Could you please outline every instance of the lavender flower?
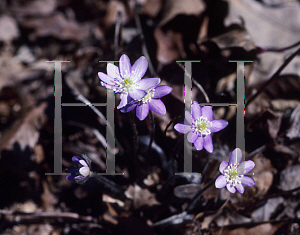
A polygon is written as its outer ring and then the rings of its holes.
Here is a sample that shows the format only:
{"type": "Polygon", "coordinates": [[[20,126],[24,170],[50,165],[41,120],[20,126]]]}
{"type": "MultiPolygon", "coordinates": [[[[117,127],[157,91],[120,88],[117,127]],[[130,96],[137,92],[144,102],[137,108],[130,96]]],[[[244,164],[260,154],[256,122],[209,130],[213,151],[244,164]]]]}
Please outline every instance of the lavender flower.
{"type": "Polygon", "coordinates": [[[213,152],[213,144],[212,140],[211,133],[217,132],[225,128],[228,124],[227,120],[220,119],[212,120],[213,116],[213,112],[211,107],[209,106],[200,107],[199,103],[193,101],[192,108],[192,114],[186,110],[185,115],[187,122],[191,125],[186,125],[183,123],[179,123],[174,126],[174,129],[183,134],[187,134],[187,138],[190,143],[194,143],[196,149],[201,151],[204,147],[208,152],[213,152]]]}
{"type": "Polygon", "coordinates": [[[147,94],[146,90],[159,84],[161,79],[157,78],[151,78],[141,79],[144,75],[147,70],[148,66],[148,62],[144,56],[140,57],[134,64],[131,68],[130,60],[127,55],[123,54],[120,58],[119,63],[120,68],[110,63],[107,66],[107,74],[100,72],[98,74],[99,78],[102,80],[101,85],[107,88],[115,91],[115,93],[121,93],[121,101],[117,108],[119,109],[127,105],[132,99],[139,100],[143,98],[147,94]]]}
{"type": "Polygon", "coordinates": [[[82,157],[75,156],[71,158],[73,162],[76,166],[76,168],[72,168],[67,171],[67,173],[71,173],[71,175],[69,175],[65,178],[68,180],[72,182],[76,182],[77,183],[82,184],[89,178],[91,174],[90,167],[91,161],[86,155],[82,155],[82,157]]]}
{"type": "Polygon", "coordinates": [[[216,188],[222,188],[226,186],[228,190],[232,193],[235,193],[237,189],[241,194],[243,194],[245,189],[244,190],[244,186],[251,187],[255,185],[255,181],[250,177],[249,176],[245,176],[245,174],[249,172],[254,168],[255,164],[254,162],[250,160],[242,162],[241,163],[242,157],[242,153],[241,149],[237,148],[231,153],[231,155],[229,161],[230,162],[224,161],[222,161],[219,167],[219,171],[223,174],[216,179],[215,184],[216,188]]]}
{"type": "Polygon", "coordinates": [[[163,86],[156,86],[148,90],[146,96],[139,100],[133,100],[129,103],[123,108],[120,111],[126,113],[132,111],[136,106],[136,113],[137,117],[141,120],[144,120],[147,116],[149,112],[149,109],[159,114],[164,115],[166,112],[166,108],[164,104],[159,98],[160,98],[168,94],[172,91],[172,88],[166,85],[161,85],[163,86]]]}

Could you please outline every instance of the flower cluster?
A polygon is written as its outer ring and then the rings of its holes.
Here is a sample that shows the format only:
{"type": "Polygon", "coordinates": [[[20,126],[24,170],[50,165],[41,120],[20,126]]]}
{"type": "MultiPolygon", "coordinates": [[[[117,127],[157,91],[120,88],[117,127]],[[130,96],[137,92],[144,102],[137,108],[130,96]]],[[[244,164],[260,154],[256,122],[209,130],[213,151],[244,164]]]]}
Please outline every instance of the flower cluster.
{"type": "Polygon", "coordinates": [[[216,188],[222,188],[226,186],[228,190],[232,193],[236,193],[236,190],[242,194],[243,194],[245,189],[244,190],[244,186],[251,187],[255,185],[255,182],[250,176],[244,176],[254,168],[255,164],[254,162],[250,160],[242,162],[241,163],[242,157],[242,153],[241,149],[237,148],[231,153],[231,155],[229,161],[230,162],[224,161],[222,161],[219,167],[219,171],[220,171],[222,175],[221,175],[216,179],[215,184],[216,188]]]}
{"type": "Polygon", "coordinates": [[[209,106],[200,107],[199,103],[193,102],[191,109],[192,109],[192,114],[186,110],[185,117],[189,125],[185,125],[184,123],[179,123],[174,126],[175,130],[183,134],[187,134],[187,138],[190,143],[194,143],[196,150],[203,150],[203,146],[210,154],[213,150],[213,144],[212,140],[211,133],[217,132],[225,128],[228,124],[227,120],[220,119],[212,120],[213,116],[213,112],[211,107],[209,106]]]}
{"type": "Polygon", "coordinates": [[[75,164],[76,168],[72,168],[67,171],[67,173],[71,173],[71,175],[68,175],[66,178],[67,180],[81,184],[85,183],[85,181],[89,178],[91,174],[90,167],[91,161],[86,155],[82,155],[82,157],[75,156],[73,157],[72,158],[73,163],[75,164]]]}
{"type": "Polygon", "coordinates": [[[101,80],[101,85],[109,89],[113,89],[115,93],[120,93],[121,101],[117,108],[124,112],[128,112],[132,111],[137,106],[137,116],[140,120],[144,120],[147,116],[149,112],[149,109],[153,111],[162,115],[166,114],[166,109],[164,103],[158,99],[168,94],[172,91],[172,88],[168,86],[157,86],[160,82],[160,78],[148,78],[142,79],[147,70],[148,66],[148,62],[144,56],[140,57],[134,64],[131,68],[130,60],[127,55],[123,54],[119,61],[119,68],[112,64],[107,64],[107,75],[99,71],[98,75],[101,80]]]}

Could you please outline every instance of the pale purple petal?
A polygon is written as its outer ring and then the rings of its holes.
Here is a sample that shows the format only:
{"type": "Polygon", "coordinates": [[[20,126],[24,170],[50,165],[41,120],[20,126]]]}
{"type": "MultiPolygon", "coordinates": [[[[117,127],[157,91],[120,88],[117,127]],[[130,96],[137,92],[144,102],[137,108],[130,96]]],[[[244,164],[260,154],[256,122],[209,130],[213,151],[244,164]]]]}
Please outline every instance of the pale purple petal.
{"type": "Polygon", "coordinates": [[[202,150],[203,149],[204,139],[204,138],[199,136],[195,141],[194,144],[196,149],[198,150],[202,150]]]}
{"type": "Polygon", "coordinates": [[[255,167],[255,163],[253,161],[249,160],[247,161],[241,162],[238,167],[238,170],[242,173],[240,174],[245,174],[249,172],[255,167]]]}
{"type": "Polygon", "coordinates": [[[149,110],[149,104],[148,102],[137,106],[136,111],[136,115],[139,119],[140,120],[142,121],[143,120],[148,116],[149,110]]]}
{"type": "Polygon", "coordinates": [[[162,85],[155,88],[154,97],[153,95],[152,99],[159,98],[160,98],[170,93],[171,93],[172,89],[172,88],[166,85],[162,85]]]}
{"type": "Polygon", "coordinates": [[[175,130],[181,133],[186,134],[191,131],[191,126],[187,125],[184,125],[183,123],[179,123],[175,125],[174,128],[175,130]]]}
{"type": "Polygon", "coordinates": [[[255,185],[255,181],[253,180],[254,179],[248,176],[245,176],[241,178],[241,182],[243,186],[251,187],[255,185]]]}
{"type": "Polygon", "coordinates": [[[146,90],[152,87],[153,87],[157,86],[160,82],[160,78],[145,78],[140,80],[136,83],[138,87],[138,89],[142,90],[146,90]]]}
{"type": "Polygon", "coordinates": [[[80,160],[79,163],[83,166],[89,167],[88,166],[85,160],[80,160]]]}
{"type": "Polygon", "coordinates": [[[103,82],[112,86],[115,84],[114,81],[114,79],[106,74],[102,73],[103,72],[98,72],[98,76],[103,82]]]}
{"type": "Polygon", "coordinates": [[[187,139],[190,143],[194,143],[198,136],[198,135],[192,132],[189,132],[187,135],[187,139]]]}
{"type": "Polygon", "coordinates": [[[191,125],[194,120],[192,117],[191,113],[189,111],[185,111],[185,117],[188,123],[191,125]]]}
{"type": "Polygon", "coordinates": [[[132,98],[136,100],[139,100],[143,98],[147,93],[146,91],[137,89],[133,89],[128,91],[128,95],[132,98]]]}
{"type": "Polygon", "coordinates": [[[164,115],[166,112],[166,108],[164,104],[161,100],[157,99],[151,99],[149,103],[149,106],[150,110],[155,111],[153,112],[157,113],[161,115],[164,115]]]}
{"type": "Polygon", "coordinates": [[[131,69],[131,77],[132,77],[134,81],[136,81],[142,78],[146,72],[148,67],[148,63],[147,59],[143,56],[141,56],[134,64],[131,69]]]}
{"type": "Polygon", "coordinates": [[[219,171],[223,174],[225,169],[228,167],[228,162],[224,160],[223,160],[220,165],[219,167],[219,171]]]}
{"type": "Polygon", "coordinates": [[[213,144],[211,135],[207,135],[203,138],[204,140],[204,147],[207,151],[211,153],[213,150],[213,144]]]}
{"type": "Polygon", "coordinates": [[[82,160],[82,158],[77,156],[73,156],[72,159],[73,163],[77,166],[75,167],[78,167],[80,163],[80,160],[82,160]]]}
{"type": "Polygon", "coordinates": [[[74,180],[82,178],[84,178],[84,176],[80,175],[78,177],[77,175],[74,179],[74,180]]]}
{"type": "Polygon", "coordinates": [[[229,123],[225,120],[221,119],[215,119],[217,120],[213,120],[212,123],[212,127],[209,127],[209,128],[212,133],[217,132],[225,128],[228,124],[229,123]]]}
{"type": "Polygon", "coordinates": [[[238,190],[239,193],[243,194],[245,190],[243,186],[241,185],[243,184],[238,184],[234,187],[238,190]]]}
{"type": "Polygon", "coordinates": [[[107,65],[107,74],[112,78],[116,78],[120,77],[119,70],[120,69],[116,66],[110,63],[107,65]]]}
{"type": "Polygon", "coordinates": [[[192,117],[196,120],[202,116],[202,113],[201,108],[198,102],[194,102],[192,105],[192,117]]]}
{"type": "Polygon", "coordinates": [[[228,191],[232,193],[235,193],[236,191],[235,187],[234,187],[229,184],[226,185],[228,191]]]}
{"type": "Polygon", "coordinates": [[[229,165],[233,164],[235,165],[240,163],[243,155],[241,149],[237,148],[236,149],[235,148],[231,154],[229,161],[229,165]]]}
{"type": "Polygon", "coordinates": [[[207,117],[207,120],[210,121],[212,120],[213,116],[213,112],[211,106],[203,106],[201,112],[202,110],[202,116],[207,117]]]}
{"type": "Polygon", "coordinates": [[[120,96],[121,100],[120,104],[117,106],[117,109],[119,109],[127,105],[129,99],[128,94],[124,93],[123,92],[120,96]]]}
{"type": "Polygon", "coordinates": [[[119,110],[123,113],[126,113],[131,111],[137,106],[138,102],[134,102],[136,103],[130,103],[125,106],[119,110]]]}
{"type": "Polygon", "coordinates": [[[128,56],[124,54],[123,54],[120,59],[119,62],[120,72],[123,79],[125,78],[123,77],[130,77],[131,67],[130,60],[128,56]]]}
{"type": "Polygon", "coordinates": [[[222,188],[226,186],[226,177],[224,175],[220,175],[216,180],[215,183],[215,187],[218,188],[222,188]]]}
{"type": "Polygon", "coordinates": [[[89,167],[82,167],[79,169],[79,173],[83,176],[85,177],[89,175],[90,174],[90,170],[89,167]]]}

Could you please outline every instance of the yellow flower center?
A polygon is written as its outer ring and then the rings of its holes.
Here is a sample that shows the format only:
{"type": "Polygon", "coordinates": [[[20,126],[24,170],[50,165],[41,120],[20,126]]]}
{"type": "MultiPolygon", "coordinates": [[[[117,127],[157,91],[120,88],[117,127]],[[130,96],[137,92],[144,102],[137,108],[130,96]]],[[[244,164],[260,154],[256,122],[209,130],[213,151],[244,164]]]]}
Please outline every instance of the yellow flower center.
{"type": "Polygon", "coordinates": [[[125,87],[129,87],[129,86],[133,85],[133,82],[131,78],[126,78],[125,80],[124,78],[124,83],[125,87]]]}
{"type": "Polygon", "coordinates": [[[240,172],[236,164],[231,164],[224,170],[224,174],[226,178],[227,183],[231,184],[233,187],[241,183],[241,179],[244,175],[243,176],[243,172],[240,172]]]}
{"type": "Polygon", "coordinates": [[[195,131],[201,134],[202,135],[210,135],[211,133],[210,129],[208,128],[212,126],[212,122],[208,121],[207,118],[207,117],[204,117],[202,116],[196,120],[194,124],[194,129],[193,127],[194,131],[195,131]]]}

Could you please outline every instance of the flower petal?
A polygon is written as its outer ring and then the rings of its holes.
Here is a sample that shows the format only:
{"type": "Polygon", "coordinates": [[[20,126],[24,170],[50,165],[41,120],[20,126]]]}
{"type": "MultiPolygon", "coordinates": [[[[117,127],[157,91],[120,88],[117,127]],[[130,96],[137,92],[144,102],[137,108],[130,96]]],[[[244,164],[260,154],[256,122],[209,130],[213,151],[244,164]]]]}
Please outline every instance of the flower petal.
{"type": "Polygon", "coordinates": [[[136,115],[139,119],[140,120],[142,121],[143,120],[148,116],[149,110],[149,104],[148,102],[137,106],[136,111],[136,115]]]}
{"type": "Polygon", "coordinates": [[[79,169],[79,173],[83,176],[85,177],[89,175],[90,174],[90,170],[89,167],[82,167],[79,169]]]}
{"type": "Polygon", "coordinates": [[[213,120],[212,123],[212,127],[209,127],[209,128],[212,133],[217,132],[225,128],[228,124],[229,123],[225,120],[221,119],[215,119],[217,120],[213,120]]]}
{"type": "Polygon", "coordinates": [[[78,170],[77,168],[71,168],[67,170],[67,173],[76,174],[78,170]]]}
{"type": "Polygon", "coordinates": [[[79,162],[81,159],[82,161],[82,158],[77,156],[73,156],[72,159],[73,163],[77,166],[75,167],[78,167],[80,163],[79,162]]]}
{"type": "Polygon", "coordinates": [[[146,72],[148,67],[148,63],[147,59],[143,56],[141,56],[138,60],[137,59],[131,69],[131,76],[135,82],[139,80],[143,77],[146,72]]]}
{"type": "Polygon", "coordinates": [[[143,98],[147,93],[146,91],[137,89],[133,89],[128,91],[128,95],[132,98],[136,100],[139,100],[143,98]]]}
{"type": "Polygon", "coordinates": [[[213,117],[213,113],[212,108],[211,106],[204,106],[201,111],[202,111],[202,116],[207,117],[207,120],[210,121],[211,121],[213,117]]]}
{"type": "Polygon", "coordinates": [[[232,193],[235,193],[236,191],[235,187],[231,186],[233,185],[227,184],[226,186],[228,191],[232,193]]]}
{"type": "Polygon", "coordinates": [[[237,189],[239,193],[243,194],[245,190],[242,184],[238,184],[234,187],[237,189]]]}
{"type": "Polygon", "coordinates": [[[76,175],[67,175],[66,178],[68,181],[75,182],[75,179],[74,179],[76,175]]]}
{"type": "Polygon", "coordinates": [[[187,122],[191,125],[192,125],[192,123],[194,120],[192,117],[191,113],[189,111],[185,111],[185,118],[187,122]]]}
{"type": "Polygon", "coordinates": [[[236,149],[235,148],[231,154],[229,161],[229,165],[233,164],[236,165],[240,163],[242,158],[242,154],[243,156],[241,149],[237,148],[236,149]]]}
{"type": "Polygon", "coordinates": [[[255,163],[253,161],[249,160],[247,161],[241,162],[238,167],[239,172],[241,172],[241,174],[245,174],[249,172],[255,167],[255,163]]]}
{"type": "Polygon", "coordinates": [[[163,85],[156,87],[154,92],[154,96],[152,97],[153,99],[158,98],[160,98],[171,93],[172,89],[172,88],[166,85],[163,85]]]}
{"type": "Polygon", "coordinates": [[[120,95],[121,101],[120,103],[117,107],[117,109],[119,109],[125,106],[126,106],[130,99],[131,98],[127,95],[129,94],[123,93],[120,95]]]}
{"type": "Polygon", "coordinates": [[[112,86],[114,85],[114,79],[106,74],[102,73],[103,72],[98,72],[98,76],[103,82],[112,86]]]}
{"type": "Polygon", "coordinates": [[[219,171],[223,174],[224,170],[228,167],[228,162],[224,160],[223,160],[220,165],[219,167],[219,171]]]}
{"type": "Polygon", "coordinates": [[[85,160],[80,160],[79,163],[83,166],[89,167],[88,166],[85,160]]]}
{"type": "Polygon", "coordinates": [[[214,147],[213,146],[212,138],[211,135],[207,135],[203,138],[204,140],[204,147],[207,151],[211,153],[212,152],[214,147]]]}
{"type": "Polygon", "coordinates": [[[191,126],[187,125],[184,125],[183,123],[179,123],[175,125],[174,128],[175,130],[181,133],[186,134],[191,131],[191,126]]]}
{"type": "Polygon", "coordinates": [[[108,63],[107,68],[107,74],[112,78],[120,78],[119,68],[113,64],[112,63],[108,63]]]}
{"type": "Polygon", "coordinates": [[[224,175],[220,175],[216,180],[215,183],[215,187],[218,188],[222,188],[226,186],[226,177],[224,175]]]}
{"type": "Polygon", "coordinates": [[[163,102],[159,99],[151,99],[149,102],[149,106],[150,110],[155,111],[153,112],[157,113],[161,115],[164,115],[166,112],[166,108],[163,102]]]}
{"type": "Polygon", "coordinates": [[[192,116],[195,120],[201,117],[202,115],[201,107],[200,106],[198,102],[193,102],[192,106],[191,110],[192,108],[192,116]]]}
{"type": "Polygon", "coordinates": [[[255,185],[255,181],[253,180],[254,179],[248,176],[245,176],[241,178],[241,182],[243,186],[251,187],[255,185]]]}
{"type": "Polygon", "coordinates": [[[136,83],[138,87],[138,89],[142,90],[146,90],[152,87],[153,87],[157,86],[160,82],[161,81],[160,78],[145,78],[140,80],[136,83]]]}
{"type": "Polygon", "coordinates": [[[129,57],[127,55],[123,54],[120,58],[119,62],[120,72],[121,75],[123,79],[125,78],[129,78],[131,74],[130,75],[131,70],[131,66],[129,57]]]}
{"type": "Polygon", "coordinates": [[[198,135],[192,132],[189,132],[187,135],[187,139],[190,143],[194,143],[198,137],[198,135]]]}
{"type": "Polygon", "coordinates": [[[131,102],[127,104],[127,105],[120,109],[120,110],[122,113],[126,113],[131,111],[137,106],[138,102],[134,102],[134,103],[131,102]]]}
{"type": "Polygon", "coordinates": [[[203,137],[199,136],[194,142],[195,148],[198,150],[202,150],[203,149],[204,139],[203,137]]]}

